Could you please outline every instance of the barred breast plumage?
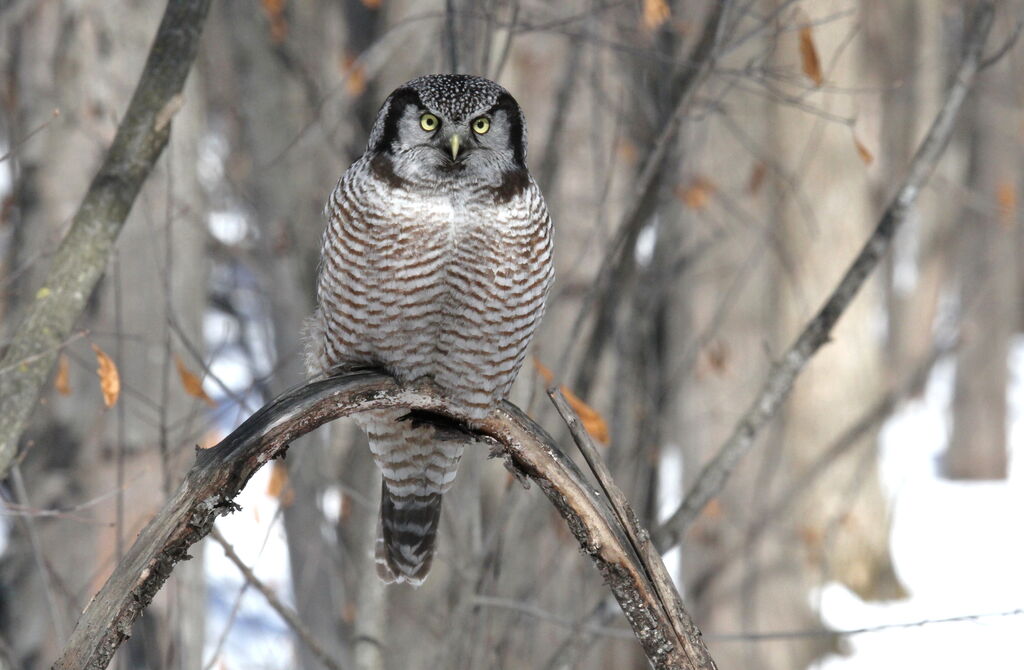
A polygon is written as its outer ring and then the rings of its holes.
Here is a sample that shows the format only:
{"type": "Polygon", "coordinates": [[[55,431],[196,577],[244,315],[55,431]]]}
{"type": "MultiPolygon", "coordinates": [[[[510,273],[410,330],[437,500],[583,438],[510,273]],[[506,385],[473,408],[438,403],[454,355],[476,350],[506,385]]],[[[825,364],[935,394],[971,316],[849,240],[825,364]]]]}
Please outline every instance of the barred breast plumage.
{"type": "MultiPolygon", "coordinates": [[[[551,224],[541,193],[525,168],[525,122],[516,101],[501,87],[485,79],[458,75],[434,75],[413,80],[390,94],[379,113],[366,153],[342,176],[325,209],[328,220],[317,287],[319,307],[311,322],[309,367],[312,374],[340,366],[381,365],[402,383],[431,382],[445,394],[451,413],[468,422],[484,418],[506,396],[524,360],[529,342],[540,320],[552,278],[551,224]]],[[[368,434],[370,447],[383,476],[380,533],[377,549],[378,572],[384,580],[421,584],[431,564],[443,493],[451,487],[466,439],[421,422],[400,419],[409,412],[401,409],[367,413],[356,418],[368,434]]]]}

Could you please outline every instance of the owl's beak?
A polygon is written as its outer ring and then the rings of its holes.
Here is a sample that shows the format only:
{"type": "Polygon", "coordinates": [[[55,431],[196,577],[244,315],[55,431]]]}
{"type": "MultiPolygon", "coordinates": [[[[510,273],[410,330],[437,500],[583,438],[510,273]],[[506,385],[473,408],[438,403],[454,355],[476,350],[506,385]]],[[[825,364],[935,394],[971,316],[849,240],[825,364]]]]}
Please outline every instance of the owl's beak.
{"type": "Polygon", "coordinates": [[[460,136],[457,134],[453,134],[450,139],[451,153],[453,161],[456,160],[459,152],[460,146],[460,136]]]}

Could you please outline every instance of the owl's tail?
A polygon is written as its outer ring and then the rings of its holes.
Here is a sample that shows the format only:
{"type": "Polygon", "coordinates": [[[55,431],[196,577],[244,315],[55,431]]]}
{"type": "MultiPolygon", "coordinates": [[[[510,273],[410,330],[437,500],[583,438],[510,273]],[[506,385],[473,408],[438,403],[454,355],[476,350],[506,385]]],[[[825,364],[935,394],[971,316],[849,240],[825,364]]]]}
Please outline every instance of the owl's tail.
{"type": "Polygon", "coordinates": [[[378,576],[386,583],[403,582],[418,586],[424,581],[431,567],[442,504],[442,496],[452,485],[466,440],[444,439],[434,427],[402,419],[409,413],[406,409],[376,411],[358,416],[357,420],[367,432],[371,450],[383,476],[379,526],[375,552],[378,576]]]}
{"type": "Polygon", "coordinates": [[[375,550],[375,557],[378,576],[386,583],[405,582],[417,587],[422,584],[431,569],[442,502],[441,494],[433,494],[421,497],[415,496],[404,499],[394,496],[389,489],[387,483],[383,481],[378,534],[375,550]]]}

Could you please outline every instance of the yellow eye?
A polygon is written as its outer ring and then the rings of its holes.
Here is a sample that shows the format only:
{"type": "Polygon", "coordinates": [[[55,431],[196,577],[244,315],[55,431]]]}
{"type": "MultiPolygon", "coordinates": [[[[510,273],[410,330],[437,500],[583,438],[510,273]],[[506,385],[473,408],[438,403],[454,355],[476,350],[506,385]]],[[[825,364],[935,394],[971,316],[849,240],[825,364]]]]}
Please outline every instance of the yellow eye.
{"type": "Polygon", "coordinates": [[[429,132],[436,130],[440,123],[437,117],[430,113],[424,113],[420,119],[420,124],[422,129],[429,132]]]}
{"type": "Polygon", "coordinates": [[[488,132],[490,128],[490,120],[486,117],[479,117],[472,122],[472,127],[474,131],[478,134],[482,135],[488,132]]]}

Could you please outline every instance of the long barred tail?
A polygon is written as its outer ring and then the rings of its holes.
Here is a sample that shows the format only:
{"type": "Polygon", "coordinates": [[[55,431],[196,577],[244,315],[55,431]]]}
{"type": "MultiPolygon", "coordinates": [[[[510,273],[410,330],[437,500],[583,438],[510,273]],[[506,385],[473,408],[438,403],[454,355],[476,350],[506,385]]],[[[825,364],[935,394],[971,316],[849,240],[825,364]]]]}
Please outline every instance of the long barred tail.
{"type": "Polygon", "coordinates": [[[371,450],[383,476],[379,526],[375,552],[378,576],[387,583],[404,582],[418,587],[424,581],[431,567],[440,515],[443,495],[451,486],[466,443],[465,439],[446,439],[435,427],[401,419],[409,413],[406,409],[372,411],[355,417],[367,432],[371,450]]]}
{"type": "Polygon", "coordinates": [[[424,581],[431,568],[442,502],[442,494],[433,494],[422,497],[415,496],[404,499],[393,496],[389,490],[386,482],[382,482],[382,490],[378,534],[375,550],[375,557],[378,575],[385,583],[406,582],[418,587],[424,581]]]}

